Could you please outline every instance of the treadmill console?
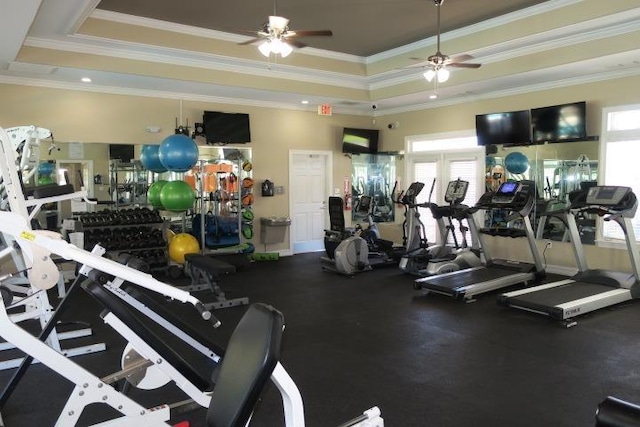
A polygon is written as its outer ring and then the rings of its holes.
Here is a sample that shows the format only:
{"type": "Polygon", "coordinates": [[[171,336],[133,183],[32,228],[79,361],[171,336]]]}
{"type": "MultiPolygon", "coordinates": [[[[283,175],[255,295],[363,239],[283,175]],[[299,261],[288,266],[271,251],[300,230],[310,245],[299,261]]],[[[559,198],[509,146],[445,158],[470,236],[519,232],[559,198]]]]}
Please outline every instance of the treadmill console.
{"type": "Polygon", "coordinates": [[[444,198],[445,202],[454,205],[459,204],[465,199],[469,184],[470,182],[458,179],[457,180],[449,182],[446,190],[444,198]]]}
{"type": "Polygon", "coordinates": [[[518,194],[522,187],[522,184],[518,182],[512,182],[511,181],[502,183],[498,189],[494,194],[491,201],[496,204],[508,204],[513,202],[518,194]]]}
{"type": "Polygon", "coordinates": [[[586,198],[586,204],[589,205],[614,206],[618,206],[628,194],[632,191],[630,187],[614,186],[597,186],[589,188],[586,198]]]}

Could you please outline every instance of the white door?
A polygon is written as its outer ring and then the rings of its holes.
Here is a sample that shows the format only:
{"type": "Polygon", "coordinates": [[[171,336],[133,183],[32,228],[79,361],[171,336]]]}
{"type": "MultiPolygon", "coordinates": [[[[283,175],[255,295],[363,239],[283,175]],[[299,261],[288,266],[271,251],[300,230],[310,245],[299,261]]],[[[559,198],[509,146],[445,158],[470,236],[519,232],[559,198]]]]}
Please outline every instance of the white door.
{"type": "Polygon", "coordinates": [[[332,186],[332,153],[328,151],[305,151],[291,150],[290,155],[290,200],[291,224],[290,229],[291,247],[294,254],[324,250],[324,231],[327,226],[327,203],[329,195],[329,190],[332,186]]]}
{"type": "MultiPolygon", "coordinates": [[[[474,205],[484,191],[481,185],[483,181],[482,170],[482,163],[484,159],[481,152],[475,153],[448,153],[417,155],[412,159],[409,174],[410,182],[417,181],[422,182],[426,185],[416,199],[420,203],[428,201],[434,178],[435,184],[430,201],[440,205],[444,204],[444,196],[448,183],[459,178],[470,182],[463,204],[474,205]]],[[[428,209],[420,208],[420,218],[424,224],[428,241],[440,243],[435,220],[428,209]]],[[[462,236],[457,229],[456,233],[459,243],[462,236]]]]}

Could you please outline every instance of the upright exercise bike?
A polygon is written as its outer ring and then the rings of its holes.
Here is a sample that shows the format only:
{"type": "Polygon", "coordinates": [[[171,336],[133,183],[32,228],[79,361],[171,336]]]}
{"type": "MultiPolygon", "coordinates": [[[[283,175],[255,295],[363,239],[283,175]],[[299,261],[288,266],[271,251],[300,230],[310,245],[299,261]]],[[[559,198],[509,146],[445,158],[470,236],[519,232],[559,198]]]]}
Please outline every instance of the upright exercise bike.
{"type": "Polygon", "coordinates": [[[371,266],[369,262],[369,252],[367,242],[359,236],[359,232],[354,229],[350,230],[345,227],[344,208],[342,198],[331,196],[328,201],[329,205],[330,229],[326,230],[324,239],[326,256],[321,258],[322,269],[350,276],[360,272],[371,270],[371,266]]]}

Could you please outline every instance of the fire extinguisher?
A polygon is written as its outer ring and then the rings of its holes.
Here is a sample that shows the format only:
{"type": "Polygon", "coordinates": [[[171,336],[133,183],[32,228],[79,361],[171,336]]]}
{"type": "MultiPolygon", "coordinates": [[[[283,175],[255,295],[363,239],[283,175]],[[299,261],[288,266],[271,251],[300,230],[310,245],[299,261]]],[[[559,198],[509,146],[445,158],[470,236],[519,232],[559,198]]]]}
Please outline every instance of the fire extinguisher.
{"type": "Polygon", "coordinates": [[[352,198],[351,194],[347,193],[346,195],[345,193],[345,210],[349,211],[350,210],[352,209],[352,198]]]}

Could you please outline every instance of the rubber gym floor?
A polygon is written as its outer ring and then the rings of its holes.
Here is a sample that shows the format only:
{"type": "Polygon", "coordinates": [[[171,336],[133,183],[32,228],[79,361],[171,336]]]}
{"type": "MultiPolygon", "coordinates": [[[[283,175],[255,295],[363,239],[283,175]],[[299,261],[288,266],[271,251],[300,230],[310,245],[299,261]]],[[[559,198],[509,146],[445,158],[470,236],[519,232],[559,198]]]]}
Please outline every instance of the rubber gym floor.
{"type": "MultiPolygon", "coordinates": [[[[349,278],[322,271],[318,252],[250,264],[220,282],[228,297],[248,296],[251,302],[266,302],[284,312],[286,324],[281,361],[302,392],[308,426],[335,426],[378,404],[388,426],[544,426],[569,427],[593,425],[596,406],[607,394],[640,403],[640,305],[631,302],[583,316],[575,327],[567,329],[542,316],[496,306],[497,292],[480,296],[475,303],[467,304],[437,295],[425,296],[412,288],[413,278],[394,268],[379,269],[349,278]]],[[[6,426],[53,426],[72,388],[70,383],[41,364],[33,365],[1,412],[6,426]]],[[[89,322],[95,330],[90,342],[101,341],[107,344],[107,351],[74,358],[77,362],[101,377],[118,369],[124,343],[120,336],[101,322],[97,305],[81,291],[64,320],[89,322]]],[[[209,334],[214,342],[224,345],[247,306],[216,311],[223,324],[217,331],[198,319],[193,310],[174,302],[169,306],[191,324],[209,334]]],[[[251,426],[283,426],[282,407],[276,388],[270,383],[255,413],[251,426]]],[[[131,395],[147,406],[177,401],[186,398],[174,385],[168,385],[153,391],[132,390],[131,395]]],[[[205,409],[178,416],[173,421],[190,420],[192,426],[204,426],[205,409]]],[[[88,423],[99,421],[104,414],[92,406],[82,421],[88,423]]],[[[0,384],[5,383],[12,371],[1,371],[0,384]]],[[[205,291],[197,295],[206,303],[207,295],[205,291]]]]}

